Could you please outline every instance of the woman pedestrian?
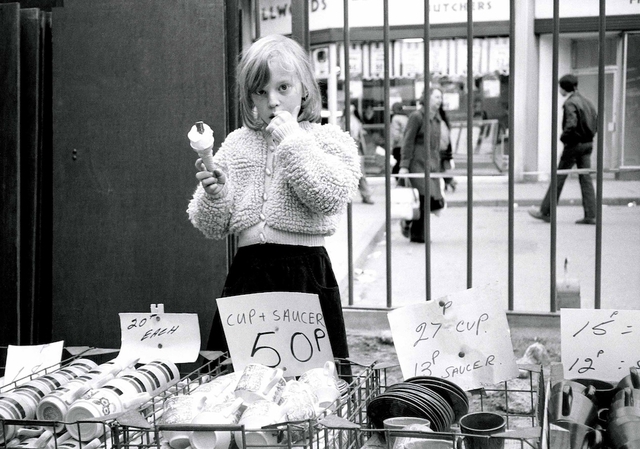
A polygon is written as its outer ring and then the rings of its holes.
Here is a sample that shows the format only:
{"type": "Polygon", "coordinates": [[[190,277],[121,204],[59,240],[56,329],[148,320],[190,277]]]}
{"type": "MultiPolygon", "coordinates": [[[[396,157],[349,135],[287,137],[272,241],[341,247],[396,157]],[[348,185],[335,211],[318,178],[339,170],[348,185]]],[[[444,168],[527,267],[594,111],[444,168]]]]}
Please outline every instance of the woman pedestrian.
{"type": "MultiPolygon", "coordinates": [[[[433,86],[429,91],[429,107],[425,108],[426,98],[423,93],[423,106],[409,116],[401,150],[400,175],[410,173],[425,174],[425,164],[429,163],[431,173],[443,172],[441,150],[450,146],[450,136],[448,122],[442,106],[442,89],[433,86]],[[430,136],[428,148],[425,144],[424,131],[424,120],[426,112],[429,114],[430,126],[430,136]]],[[[411,242],[424,243],[425,182],[423,177],[410,178],[411,185],[418,190],[420,202],[420,219],[410,221],[408,234],[411,242]]],[[[430,197],[430,212],[438,215],[445,205],[440,178],[431,178],[429,183],[430,197]]]]}

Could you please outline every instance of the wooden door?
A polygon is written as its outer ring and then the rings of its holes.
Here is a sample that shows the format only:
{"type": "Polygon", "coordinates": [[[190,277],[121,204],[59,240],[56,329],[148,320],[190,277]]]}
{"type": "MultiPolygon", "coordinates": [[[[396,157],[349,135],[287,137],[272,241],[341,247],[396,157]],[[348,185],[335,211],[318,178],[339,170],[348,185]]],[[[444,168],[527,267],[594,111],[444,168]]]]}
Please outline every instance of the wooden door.
{"type": "Polygon", "coordinates": [[[148,312],[151,304],[164,303],[166,312],[187,312],[199,314],[202,341],[206,344],[215,302],[226,275],[226,242],[206,240],[188,221],[186,207],[196,185],[194,162],[197,156],[190,148],[186,135],[195,120],[204,120],[213,127],[218,146],[227,132],[225,51],[226,39],[225,2],[218,0],[179,0],[167,2],[148,0],[65,0],[63,8],[53,8],[53,115],[54,144],[53,171],[53,340],[64,339],[66,346],[84,345],[112,348],[120,348],[119,312],[148,312]]]}

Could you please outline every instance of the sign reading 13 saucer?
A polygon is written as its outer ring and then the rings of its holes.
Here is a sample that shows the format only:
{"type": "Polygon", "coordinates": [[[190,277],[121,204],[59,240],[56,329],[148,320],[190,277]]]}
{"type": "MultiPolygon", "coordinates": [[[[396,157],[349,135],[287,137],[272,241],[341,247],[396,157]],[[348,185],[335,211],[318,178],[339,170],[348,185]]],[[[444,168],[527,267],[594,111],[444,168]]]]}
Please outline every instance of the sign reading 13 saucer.
{"type": "Polygon", "coordinates": [[[298,376],[310,369],[322,367],[326,361],[334,360],[325,323],[317,294],[282,292],[270,292],[218,298],[217,303],[235,372],[242,371],[247,364],[256,363],[283,370],[286,377],[298,376]]]}

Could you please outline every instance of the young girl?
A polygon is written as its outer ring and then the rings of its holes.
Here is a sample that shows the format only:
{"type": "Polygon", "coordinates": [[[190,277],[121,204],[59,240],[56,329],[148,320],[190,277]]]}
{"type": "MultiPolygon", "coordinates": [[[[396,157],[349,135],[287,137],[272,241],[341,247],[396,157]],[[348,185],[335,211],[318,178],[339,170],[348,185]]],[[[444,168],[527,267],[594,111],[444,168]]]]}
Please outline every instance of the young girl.
{"type": "MultiPolygon", "coordinates": [[[[237,235],[239,248],[229,271],[222,294],[228,296],[275,291],[301,292],[318,294],[334,356],[338,358],[349,357],[339,290],[324,243],[324,237],[334,234],[342,212],[356,191],[361,174],[356,144],[350,136],[335,125],[320,125],[321,97],[307,54],[301,46],[291,39],[276,34],[256,41],[243,56],[238,67],[239,99],[244,126],[228,135],[214,157],[215,170],[207,171],[200,158],[196,161],[198,185],[187,211],[191,221],[207,238],[220,239],[230,234],[237,235]]],[[[219,314],[216,310],[207,349],[224,351],[228,349],[219,314]]]]}

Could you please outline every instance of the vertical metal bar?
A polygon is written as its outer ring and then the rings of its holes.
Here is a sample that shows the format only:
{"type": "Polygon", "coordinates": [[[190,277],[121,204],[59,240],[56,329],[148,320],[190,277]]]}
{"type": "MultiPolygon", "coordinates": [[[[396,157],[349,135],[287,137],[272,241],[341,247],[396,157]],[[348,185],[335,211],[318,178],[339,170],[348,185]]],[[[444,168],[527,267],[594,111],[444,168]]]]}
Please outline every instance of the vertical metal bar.
{"type": "Polygon", "coordinates": [[[559,0],[554,0],[553,9],[553,39],[552,62],[552,111],[551,118],[552,123],[551,152],[551,173],[550,194],[550,225],[551,229],[550,236],[550,312],[557,312],[556,281],[556,265],[557,217],[556,213],[557,199],[557,151],[558,131],[557,127],[558,119],[558,74],[559,44],[559,0]]]}
{"type": "Polygon", "coordinates": [[[253,0],[254,12],[255,28],[254,33],[255,31],[255,39],[258,39],[261,35],[261,24],[260,1],[258,0],[253,0]]]}
{"type": "Polygon", "coordinates": [[[384,0],[383,5],[383,21],[384,61],[384,122],[385,144],[385,219],[386,241],[386,275],[387,297],[387,307],[392,308],[392,272],[391,243],[391,217],[390,210],[391,206],[390,197],[391,174],[390,165],[391,144],[390,135],[390,109],[389,105],[390,97],[389,42],[390,44],[389,27],[389,21],[388,17],[389,13],[389,0],[384,0]]]}
{"type": "MultiPolygon", "coordinates": [[[[227,92],[227,134],[233,130],[239,127],[239,108],[237,91],[236,74],[238,58],[237,57],[241,50],[240,21],[240,14],[238,0],[232,0],[226,3],[226,8],[225,12],[226,16],[225,24],[226,28],[226,58],[225,62],[227,66],[226,74],[227,92]]],[[[238,249],[237,242],[237,237],[234,235],[229,235],[226,239],[226,250],[227,272],[229,271],[234,257],[238,249]]]]}
{"type": "Polygon", "coordinates": [[[422,212],[424,216],[425,256],[425,293],[427,301],[431,300],[431,273],[430,220],[430,189],[430,157],[431,153],[430,142],[430,93],[429,95],[431,81],[430,68],[430,7],[429,0],[425,0],[424,9],[424,24],[423,28],[424,34],[423,40],[424,62],[424,93],[422,97],[424,113],[424,142],[426,154],[425,160],[424,187],[424,202],[422,212]]]}
{"type": "Polygon", "coordinates": [[[292,38],[302,45],[306,52],[310,50],[309,18],[309,0],[291,0],[292,26],[292,38]]]}
{"type": "Polygon", "coordinates": [[[509,109],[508,124],[509,134],[508,157],[508,254],[508,310],[514,311],[514,230],[515,222],[514,217],[515,195],[514,191],[515,173],[514,148],[514,133],[515,121],[514,117],[515,107],[514,99],[515,95],[515,42],[516,38],[515,33],[515,24],[516,4],[515,0],[510,0],[510,21],[509,48],[509,109]]]}
{"type": "Polygon", "coordinates": [[[596,216],[596,237],[595,272],[595,285],[594,306],[597,310],[601,308],[602,253],[602,228],[603,174],[603,164],[605,121],[605,49],[606,13],[606,4],[605,0],[600,0],[599,5],[599,50],[598,73],[598,123],[597,144],[597,172],[596,205],[597,209],[596,216]]]}
{"type": "MultiPolygon", "coordinates": [[[[349,0],[343,0],[344,16],[344,24],[343,33],[345,62],[343,67],[345,76],[344,79],[345,105],[343,114],[346,132],[350,133],[350,103],[351,99],[350,95],[350,43],[349,20],[349,0]]],[[[350,306],[354,305],[354,271],[353,266],[354,262],[353,245],[353,218],[352,203],[349,202],[347,208],[348,268],[348,303],[350,306]]]]}
{"type": "Polygon", "coordinates": [[[467,175],[468,179],[467,190],[467,289],[473,286],[472,272],[473,274],[473,125],[473,103],[474,89],[473,66],[473,0],[467,0],[467,88],[468,92],[467,99],[467,175]]]}

